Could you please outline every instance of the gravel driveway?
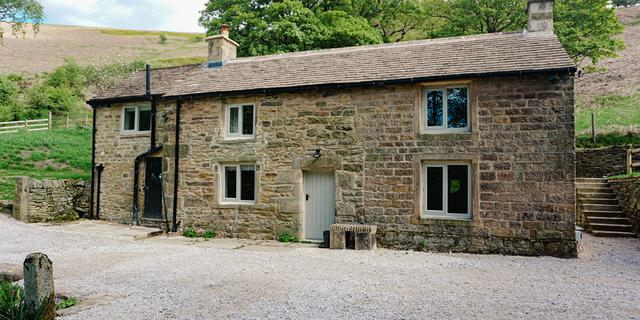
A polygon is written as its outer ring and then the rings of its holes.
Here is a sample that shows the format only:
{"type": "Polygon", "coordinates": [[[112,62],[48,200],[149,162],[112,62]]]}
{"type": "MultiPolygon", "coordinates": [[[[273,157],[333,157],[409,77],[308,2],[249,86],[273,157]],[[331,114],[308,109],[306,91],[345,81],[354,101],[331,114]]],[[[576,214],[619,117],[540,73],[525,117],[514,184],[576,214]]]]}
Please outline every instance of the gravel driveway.
{"type": "Polygon", "coordinates": [[[601,319],[640,319],[640,255],[637,239],[605,239],[586,236],[580,259],[457,254],[442,254],[381,250],[373,252],[333,251],[302,246],[285,246],[276,243],[220,239],[196,242],[188,239],[159,237],[136,242],[131,235],[114,232],[89,232],[64,226],[26,225],[0,215],[0,262],[21,263],[28,253],[38,251],[48,254],[54,263],[56,290],[84,299],[96,299],[98,303],[63,319],[364,319],[601,319]]]}

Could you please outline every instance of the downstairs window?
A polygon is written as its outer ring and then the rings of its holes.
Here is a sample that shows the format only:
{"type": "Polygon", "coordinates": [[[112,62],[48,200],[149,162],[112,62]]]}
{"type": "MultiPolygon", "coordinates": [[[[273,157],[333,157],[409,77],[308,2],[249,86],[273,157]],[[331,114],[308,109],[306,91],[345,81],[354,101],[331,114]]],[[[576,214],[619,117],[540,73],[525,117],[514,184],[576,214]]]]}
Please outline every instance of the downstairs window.
{"type": "Polygon", "coordinates": [[[223,190],[222,202],[231,203],[246,203],[251,204],[255,203],[256,193],[256,166],[252,164],[235,164],[233,165],[223,165],[222,182],[222,192],[223,190]]]}
{"type": "Polygon", "coordinates": [[[423,208],[421,218],[436,218],[467,219],[471,219],[471,170],[469,164],[459,163],[446,164],[448,163],[436,164],[428,163],[423,165],[422,171],[423,175],[422,183],[423,185],[423,208]]]}

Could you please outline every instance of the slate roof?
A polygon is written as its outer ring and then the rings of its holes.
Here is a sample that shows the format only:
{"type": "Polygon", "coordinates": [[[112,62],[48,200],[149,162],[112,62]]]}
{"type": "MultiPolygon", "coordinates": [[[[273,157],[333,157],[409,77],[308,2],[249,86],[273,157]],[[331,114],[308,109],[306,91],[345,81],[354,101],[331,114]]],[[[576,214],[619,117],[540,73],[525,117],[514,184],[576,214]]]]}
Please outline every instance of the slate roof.
{"type": "MultiPolygon", "coordinates": [[[[575,65],[563,48],[556,36],[552,34],[496,33],[481,35],[414,41],[377,45],[310,51],[235,59],[218,68],[190,67],[154,71],[160,81],[153,81],[154,92],[169,97],[233,93],[262,92],[295,88],[302,89],[312,87],[384,83],[425,81],[435,79],[501,74],[512,74],[547,71],[576,71],[575,65]]],[[[144,95],[144,71],[135,76],[93,98],[108,99],[122,97],[140,92],[144,95]]]]}

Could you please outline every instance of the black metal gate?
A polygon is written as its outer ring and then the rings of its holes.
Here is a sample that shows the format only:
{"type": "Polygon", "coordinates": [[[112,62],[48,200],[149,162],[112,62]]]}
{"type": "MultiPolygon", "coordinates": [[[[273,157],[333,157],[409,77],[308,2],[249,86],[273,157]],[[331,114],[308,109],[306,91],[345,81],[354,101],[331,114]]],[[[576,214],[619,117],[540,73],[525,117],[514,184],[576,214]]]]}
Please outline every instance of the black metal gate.
{"type": "Polygon", "coordinates": [[[145,174],[144,197],[144,213],[142,217],[152,219],[162,219],[162,174],[162,158],[156,157],[145,158],[145,174]]]}

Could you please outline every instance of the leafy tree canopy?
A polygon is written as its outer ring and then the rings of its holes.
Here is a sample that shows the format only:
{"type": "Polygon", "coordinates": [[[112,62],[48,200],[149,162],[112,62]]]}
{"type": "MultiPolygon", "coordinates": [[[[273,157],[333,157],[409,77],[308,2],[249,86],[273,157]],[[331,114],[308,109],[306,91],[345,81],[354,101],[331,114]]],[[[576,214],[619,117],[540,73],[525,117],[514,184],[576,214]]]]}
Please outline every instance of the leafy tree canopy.
{"type": "MultiPolygon", "coordinates": [[[[0,0],[0,22],[4,22],[8,23],[12,34],[17,37],[26,35],[26,24],[31,22],[34,32],[38,32],[40,25],[44,19],[44,9],[38,0],[0,0]]],[[[4,35],[4,30],[0,24],[0,43],[1,45],[4,35]]]]}
{"type": "MultiPolygon", "coordinates": [[[[526,28],[527,18],[525,11],[528,0],[222,0],[210,0],[200,18],[200,24],[207,28],[209,34],[216,34],[221,24],[225,23],[231,26],[232,37],[241,44],[239,51],[239,56],[248,56],[389,42],[429,38],[499,32],[520,31],[526,28]]],[[[602,58],[614,56],[625,44],[617,37],[623,30],[613,9],[607,7],[607,0],[556,0],[555,21],[555,32],[569,54],[577,63],[587,59],[595,64],[602,58]]],[[[639,0],[617,0],[634,2],[639,0]]]]}

